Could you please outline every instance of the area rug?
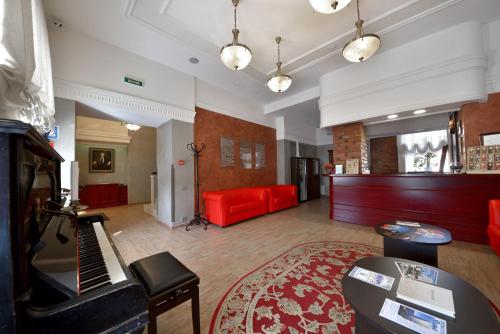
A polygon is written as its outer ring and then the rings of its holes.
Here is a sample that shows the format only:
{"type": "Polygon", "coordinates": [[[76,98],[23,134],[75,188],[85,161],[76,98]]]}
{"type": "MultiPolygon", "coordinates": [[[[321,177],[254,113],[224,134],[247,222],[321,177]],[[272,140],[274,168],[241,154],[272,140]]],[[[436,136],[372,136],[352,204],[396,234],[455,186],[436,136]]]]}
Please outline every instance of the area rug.
{"type": "Polygon", "coordinates": [[[339,334],[354,333],[354,312],[343,297],[341,287],[341,278],[356,260],[382,253],[380,248],[360,244],[341,242],[325,241],[304,244],[295,247],[240,279],[223,297],[214,313],[209,332],[211,334],[260,333],[264,334],[285,333],[294,334],[303,333],[339,334]]]}

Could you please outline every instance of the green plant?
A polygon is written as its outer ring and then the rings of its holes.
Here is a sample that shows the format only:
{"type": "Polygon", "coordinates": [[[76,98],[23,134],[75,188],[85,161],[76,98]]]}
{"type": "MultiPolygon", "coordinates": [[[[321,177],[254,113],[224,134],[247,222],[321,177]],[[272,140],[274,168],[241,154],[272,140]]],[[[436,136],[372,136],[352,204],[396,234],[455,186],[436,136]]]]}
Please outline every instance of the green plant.
{"type": "Polygon", "coordinates": [[[414,167],[418,168],[422,168],[425,167],[429,168],[437,166],[437,162],[432,162],[432,159],[436,157],[436,154],[435,154],[431,152],[428,152],[423,155],[415,155],[414,160],[414,167]]]}

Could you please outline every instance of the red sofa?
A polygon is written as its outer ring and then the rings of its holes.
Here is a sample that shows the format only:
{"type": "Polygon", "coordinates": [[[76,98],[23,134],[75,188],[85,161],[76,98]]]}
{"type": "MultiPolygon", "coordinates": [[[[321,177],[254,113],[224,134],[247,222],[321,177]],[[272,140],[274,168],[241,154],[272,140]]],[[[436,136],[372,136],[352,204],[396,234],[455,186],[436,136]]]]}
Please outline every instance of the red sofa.
{"type": "Polygon", "coordinates": [[[298,206],[297,187],[296,185],[276,185],[268,187],[267,188],[268,213],[274,212],[295,206],[298,206]]]}
{"type": "Polygon", "coordinates": [[[487,232],[489,239],[490,245],[496,254],[500,256],[500,199],[489,200],[489,224],[487,228],[487,232]]]}
{"type": "Polygon", "coordinates": [[[264,186],[259,188],[242,188],[218,191],[204,192],[203,197],[205,201],[205,216],[209,221],[222,227],[230,225],[243,220],[267,214],[267,190],[264,186]]]}

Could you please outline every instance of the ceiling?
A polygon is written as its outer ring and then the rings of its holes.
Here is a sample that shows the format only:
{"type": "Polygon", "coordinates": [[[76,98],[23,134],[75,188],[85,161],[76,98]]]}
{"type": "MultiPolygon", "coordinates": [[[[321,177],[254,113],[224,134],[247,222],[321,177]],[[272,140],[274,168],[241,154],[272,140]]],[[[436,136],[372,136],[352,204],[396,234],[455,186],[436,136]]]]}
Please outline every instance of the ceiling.
{"type": "MultiPolygon", "coordinates": [[[[44,0],[48,18],[56,17],[62,21],[65,29],[72,29],[191,75],[262,104],[267,104],[318,85],[320,75],[349,64],[341,57],[341,49],[353,36],[356,17],[355,1],[342,11],[331,15],[315,13],[307,0],[241,0],[238,10],[238,27],[240,31],[240,41],[250,47],[254,55],[251,65],[243,71],[235,72],[228,70],[219,60],[220,46],[231,42],[232,16],[232,4],[230,0],[215,0],[209,1],[187,0],[44,0]],[[274,70],[276,59],[276,49],[274,38],[278,35],[282,36],[282,58],[285,70],[293,76],[294,82],[290,90],[281,94],[274,94],[267,89],[265,82],[274,70]],[[197,57],[201,61],[194,66],[187,60],[191,57],[197,57]]],[[[478,0],[360,0],[361,16],[366,22],[365,31],[381,34],[383,44],[381,52],[442,29],[469,20],[488,22],[500,17],[500,0],[480,0],[481,7],[478,0]]]]}

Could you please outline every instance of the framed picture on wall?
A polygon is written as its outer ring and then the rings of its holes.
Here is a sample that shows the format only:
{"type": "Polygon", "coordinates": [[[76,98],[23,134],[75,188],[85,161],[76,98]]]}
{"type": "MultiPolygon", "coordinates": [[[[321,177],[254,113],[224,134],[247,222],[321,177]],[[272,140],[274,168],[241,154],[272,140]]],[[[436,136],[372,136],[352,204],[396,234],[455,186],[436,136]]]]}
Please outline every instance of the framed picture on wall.
{"type": "Polygon", "coordinates": [[[264,168],[266,167],[265,148],[265,144],[260,144],[256,143],[255,146],[255,168],[257,169],[264,168]]]}
{"type": "Polygon", "coordinates": [[[242,168],[247,169],[252,169],[252,146],[250,142],[245,141],[241,141],[240,144],[240,159],[242,168]]]}
{"type": "Polygon", "coordinates": [[[485,133],[480,135],[480,141],[482,146],[500,145],[500,132],[495,132],[497,133],[485,133]]]}
{"type": "Polygon", "coordinates": [[[114,173],[115,167],[115,163],[114,158],[115,154],[114,149],[102,148],[89,148],[89,173],[114,173]]]}

